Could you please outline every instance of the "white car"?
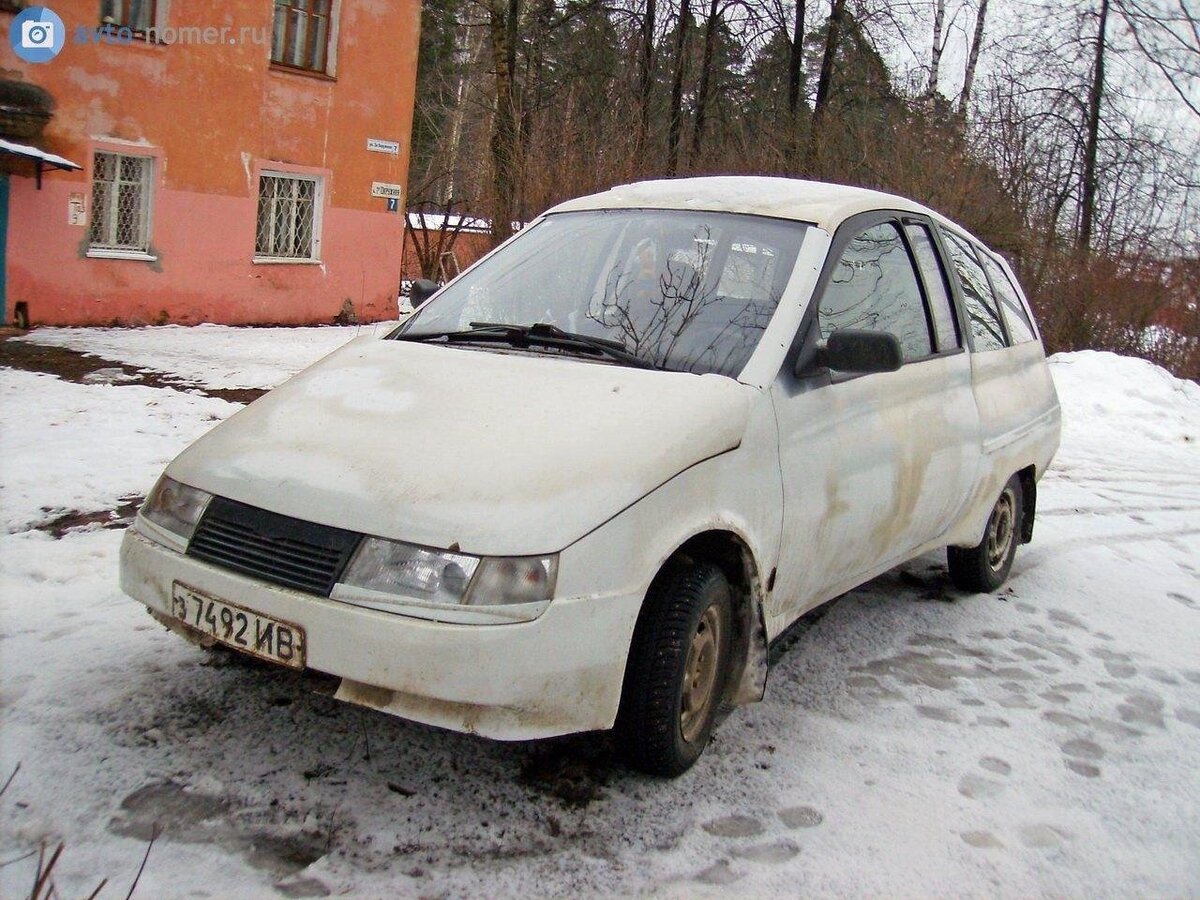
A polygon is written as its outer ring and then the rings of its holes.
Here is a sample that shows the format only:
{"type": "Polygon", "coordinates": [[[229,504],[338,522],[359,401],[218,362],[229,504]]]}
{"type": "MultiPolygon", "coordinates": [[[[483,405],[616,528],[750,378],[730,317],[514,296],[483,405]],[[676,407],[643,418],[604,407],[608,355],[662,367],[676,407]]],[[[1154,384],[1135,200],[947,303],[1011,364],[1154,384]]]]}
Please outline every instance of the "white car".
{"type": "Polygon", "coordinates": [[[674,776],[695,763],[721,714],[764,696],[769,642],[802,614],[908,559],[947,546],[952,581],[970,591],[994,591],[1009,574],[1016,548],[1032,536],[1037,484],[1059,445],[1059,406],[1030,310],[1006,262],[949,220],[913,202],[882,193],[787,178],[689,178],[627,185],[557,206],[445,287],[386,338],[359,337],[216,427],[170,463],[123,542],[121,586],[168,626],[198,642],[340,677],[339,698],[418,721],[508,741],[611,728],[632,766],[674,776]]]}

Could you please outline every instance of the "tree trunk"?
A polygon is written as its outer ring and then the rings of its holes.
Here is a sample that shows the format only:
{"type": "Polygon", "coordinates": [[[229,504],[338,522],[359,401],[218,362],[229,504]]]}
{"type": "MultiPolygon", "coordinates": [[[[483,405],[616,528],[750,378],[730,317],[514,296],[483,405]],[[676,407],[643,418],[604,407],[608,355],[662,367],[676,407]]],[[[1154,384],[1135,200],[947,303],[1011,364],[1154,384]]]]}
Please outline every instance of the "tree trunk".
{"type": "Polygon", "coordinates": [[[706,25],[702,64],[698,89],[692,144],[693,159],[698,159],[701,150],[706,122],[706,117],[717,28],[720,20],[719,0],[711,0],[706,25]]]}
{"type": "Polygon", "coordinates": [[[521,0],[491,0],[489,7],[489,28],[492,46],[496,99],[490,143],[494,198],[492,233],[493,244],[498,244],[512,235],[515,206],[517,163],[518,123],[515,92],[517,37],[521,0]]]}
{"type": "Polygon", "coordinates": [[[787,92],[787,103],[793,131],[795,127],[799,106],[801,80],[801,75],[803,67],[803,52],[805,17],[805,0],[797,0],[797,4],[792,37],[789,50],[787,92]]]}
{"type": "Polygon", "coordinates": [[[1097,176],[1096,172],[1099,128],[1104,90],[1106,39],[1106,27],[1110,0],[1101,0],[1100,12],[1094,59],[1093,76],[1089,90],[1084,163],[1081,185],[1081,206],[1077,248],[1082,255],[1090,251],[1094,226],[1097,186],[1097,176]]]}
{"type": "Polygon", "coordinates": [[[972,41],[969,52],[966,68],[963,89],[959,99],[958,115],[963,119],[967,115],[978,60],[984,34],[988,0],[980,0],[978,13],[972,41]]]}
{"type": "Polygon", "coordinates": [[[800,72],[804,72],[804,0],[796,0],[796,23],[792,27],[792,40],[787,52],[787,113],[792,119],[792,128],[796,127],[796,116],[800,108],[800,72]]]}
{"type": "Polygon", "coordinates": [[[465,98],[471,75],[482,53],[482,36],[477,41],[476,46],[472,49],[469,31],[463,29],[462,39],[465,45],[460,47],[458,34],[456,37],[455,61],[461,65],[456,85],[454,110],[452,114],[448,154],[448,175],[440,192],[443,202],[452,202],[455,198],[456,185],[466,110],[465,98]]]}
{"type": "Polygon", "coordinates": [[[639,96],[639,114],[638,131],[636,137],[636,155],[640,157],[646,144],[649,128],[654,73],[655,69],[654,41],[656,22],[656,0],[646,0],[642,26],[642,38],[638,84],[639,96]]]}
{"type": "Polygon", "coordinates": [[[845,0],[833,0],[827,29],[826,44],[823,54],[812,120],[807,157],[810,168],[815,164],[818,150],[821,128],[828,104],[832,84],[834,65],[841,35],[842,22],[845,5],[845,0]]]}
{"type": "Polygon", "coordinates": [[[672,85],[668,140],[667,174],[671,176],[675,175],[678,169],[682,124],[682,103],[683,83],[686,71],[686,42],[687,30],[690,17],[690,0],[681,0],[675,47],[676,57],[676,67],[672,85]]]}
{"type": "Polygon", "coordinates": [[[940,70],[940,64],[945,45],[943,34],[945,11],[945,0],[935,0],[935,9],[933,27],[933,36],[931,54],[930,76],[925,95],[928,99],[934,97],[937,92],[940,70]]]}
{"type": "Polygon", "coordinates": [[[528,180],[525,165],[533,135],[534,116],[546,103],[545,54],[545,36],[551,25],[554,9],[552,0],[543,0],[543,3],[529,3],[521,14],[524,20],[514,32],[515,36],[526,35],[526,47],[524,72],[518,82],[521,92],[516,106],[518,111],[518,134],[515,158],[516,189],[514,193],[513,221],[525,221],[527,212],[525,192],[528,180]]]}

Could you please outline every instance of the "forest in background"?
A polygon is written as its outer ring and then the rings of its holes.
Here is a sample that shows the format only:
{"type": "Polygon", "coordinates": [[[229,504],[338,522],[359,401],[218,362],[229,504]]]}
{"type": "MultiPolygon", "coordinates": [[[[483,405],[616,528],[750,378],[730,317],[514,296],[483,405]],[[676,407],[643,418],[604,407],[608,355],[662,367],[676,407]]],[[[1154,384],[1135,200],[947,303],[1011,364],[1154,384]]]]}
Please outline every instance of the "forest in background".
{"type": "MultiPolygon", "coordinates": [[[[1144,356],[1192,379],[1200,378],[1200,21],[1193,0],[1087,0],[1072,4],[1019,0],[674,0],[426,0],[423,7],[409,209],[488,218],[495,243],[554,203],[632,180],[702,174],[767,174],[811,178],[886,190],[916,199],[961,223],[1011,260],[1036,310],[1048,352],[1092,348],[1144,356]]],[[[426,252],[420,262],[427,278],[436,275],[437,254],[426,252]]]]}

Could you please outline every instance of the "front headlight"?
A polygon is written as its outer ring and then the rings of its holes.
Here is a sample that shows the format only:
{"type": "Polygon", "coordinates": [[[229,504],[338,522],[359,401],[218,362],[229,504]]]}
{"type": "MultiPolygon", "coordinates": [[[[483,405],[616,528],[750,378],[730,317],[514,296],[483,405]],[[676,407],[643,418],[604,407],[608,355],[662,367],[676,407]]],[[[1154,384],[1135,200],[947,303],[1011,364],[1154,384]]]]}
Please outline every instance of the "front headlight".
{"type": "Polygon", "coordinates": [[[342,577],[342,584],[376,592],[406,596],[437,603],[461,603],[471,578],[479,563],[479,558],[460,554],[432,550],[412,545],[375,538],[365,538],[342,577]]]}
{"type": "Polygon", "coordinates": [[[173,549],[183,552],[208,504],[212,498],[211,494],[189,486],[163,475],[149,494],[139,512],[140,521],[138,530],[146,536],[173,549]]]}
{"type": "Polygon", "coordinates": [[[496,623],[530,621],[542,613],[553,596],[557,572],[557,556],[543,557],[488,558],[426,548],[377,538],[365,538],[330,597],[354,605],[448,622],[467,623],[496,623]]]}

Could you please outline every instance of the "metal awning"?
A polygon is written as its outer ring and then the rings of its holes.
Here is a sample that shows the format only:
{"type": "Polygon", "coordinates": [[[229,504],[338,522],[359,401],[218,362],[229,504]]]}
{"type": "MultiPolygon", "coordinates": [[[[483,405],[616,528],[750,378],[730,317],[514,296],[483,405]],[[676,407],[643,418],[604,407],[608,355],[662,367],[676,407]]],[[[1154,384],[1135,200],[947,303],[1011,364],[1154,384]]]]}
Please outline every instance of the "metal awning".
{"type": "Polygon", "coordinates": [[[35,163],[37,189],[41,190],[42,176],[45,170],[81,170],[81,166],[60,156],[43,151],[37,148],[0,139],[0,152],[11,155],[31,160],[35,163]]]}

